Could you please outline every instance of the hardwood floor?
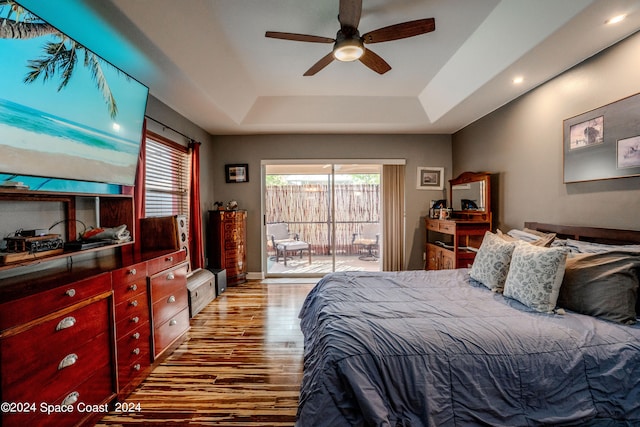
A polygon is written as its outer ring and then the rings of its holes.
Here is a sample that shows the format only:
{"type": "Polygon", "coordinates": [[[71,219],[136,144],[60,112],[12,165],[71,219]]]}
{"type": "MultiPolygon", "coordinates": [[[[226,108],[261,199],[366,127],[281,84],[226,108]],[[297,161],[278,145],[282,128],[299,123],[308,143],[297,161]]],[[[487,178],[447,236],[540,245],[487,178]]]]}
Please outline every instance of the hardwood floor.
{"type": "Polygon", "coordinates": [[[97,425],[102,426],[165,425],[198,425],[240,427],[263,426],[294,426],[299,390],[302,376],[303,340],[297,316],[303,300],[314,284],[264,284],[258,281],[251,281],[244,284],[231,287],[191,320],[191,328],[186,340],[162,363],[156,367],[150,375],[128,398],[126,402],[140,404],[140,411],[127,414],[108,413],[97,425]]]}

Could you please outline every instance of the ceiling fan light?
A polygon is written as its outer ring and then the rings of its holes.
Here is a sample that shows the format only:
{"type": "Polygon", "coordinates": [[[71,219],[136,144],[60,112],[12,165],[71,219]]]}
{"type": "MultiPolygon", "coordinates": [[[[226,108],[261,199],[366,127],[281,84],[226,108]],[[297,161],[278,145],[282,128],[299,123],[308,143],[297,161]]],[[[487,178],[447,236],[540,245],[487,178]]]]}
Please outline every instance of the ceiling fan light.
{"type": "Polygon", "coordinates": [[[364,53],[364,48],[362,44],[359,40],[355,39],[347,39],[336,43],[333,53],[335,58],[340,61],[347,62],[358,60],[364,53]]]}

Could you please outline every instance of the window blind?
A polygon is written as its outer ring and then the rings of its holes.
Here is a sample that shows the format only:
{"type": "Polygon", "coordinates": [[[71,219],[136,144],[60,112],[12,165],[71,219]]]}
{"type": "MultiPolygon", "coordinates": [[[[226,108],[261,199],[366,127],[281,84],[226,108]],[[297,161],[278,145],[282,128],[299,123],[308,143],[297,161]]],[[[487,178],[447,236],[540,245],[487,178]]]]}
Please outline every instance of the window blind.
{"type": "Polygon", "coordinates": [[[189,156],[187,148],[175,143],[154,138],[147,136],[146,145],[146,174],[145,217],[169,216],[181,214],[188,216],[189,206],[189,175],[190,171],[189,164],[189,156]]]}

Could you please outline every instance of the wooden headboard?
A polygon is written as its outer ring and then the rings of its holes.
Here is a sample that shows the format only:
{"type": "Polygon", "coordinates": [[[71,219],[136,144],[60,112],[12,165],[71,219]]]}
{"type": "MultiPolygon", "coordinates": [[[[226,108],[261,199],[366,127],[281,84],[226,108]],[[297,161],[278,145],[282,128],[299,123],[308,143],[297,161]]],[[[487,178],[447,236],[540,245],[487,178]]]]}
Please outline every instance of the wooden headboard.
{"type": "Polygon", "coordinates": [[[627,230],[577,226],[573,226],[549,224],[534,222],[525,222],[524,226],[529,229],[551,233],[556,233],[557,237],[565,239],[569,238],[577,240],[608,244],[640,244],[640,231],[636,230],[627,230]]]}

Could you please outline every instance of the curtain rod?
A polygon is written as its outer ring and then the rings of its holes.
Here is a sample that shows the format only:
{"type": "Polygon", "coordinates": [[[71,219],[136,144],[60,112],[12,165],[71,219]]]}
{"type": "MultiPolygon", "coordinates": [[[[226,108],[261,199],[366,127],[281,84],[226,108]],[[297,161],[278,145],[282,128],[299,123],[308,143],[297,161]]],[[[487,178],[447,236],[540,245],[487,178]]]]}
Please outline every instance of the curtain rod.
{"type": "Polygon", "coordinates": [[[164,127],[165,128],[170,130],[184,137],[191,143],[195,143],[200,144],[200,142],[171,127],[145,114],[145,118],[149,119],[164,127]]]}

